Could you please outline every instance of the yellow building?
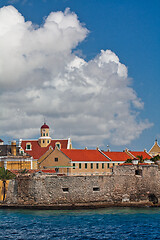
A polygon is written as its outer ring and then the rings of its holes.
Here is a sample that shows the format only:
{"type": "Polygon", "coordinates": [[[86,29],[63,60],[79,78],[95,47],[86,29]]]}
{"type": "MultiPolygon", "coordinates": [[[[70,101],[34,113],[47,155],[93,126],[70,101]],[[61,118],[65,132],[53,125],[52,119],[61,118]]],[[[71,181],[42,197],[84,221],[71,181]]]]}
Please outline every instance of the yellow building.
{"type": "Polygon", "coordinates": [[[21,156],[7,156],[5,157],[0,157],[0,167],[4,167],[6,169],[11,170],[15,170],[32,169],[37,169],[37,162],[32,159],[32,158],[21,156]]]}
{"type": "Polygon", "coordinates": [[[0,167],[3,167],[10,170],[15,170],[32,169],[37,169],[37,161],[35,161],[32,157],[25,155],[24,156],[19,154],[19,149],[16,144],[16,141],[12,141],[11,145],[3,145],[5,144],[0,145],[0,167]]]}
{"type": "Polygon", "coordinates": [[[159,147],[158,142],[156,139],[155,142],[151,149],[149,150],[149,154],[153,157],[159,155],[160,155],[160,145],[159,147]]]}
{"type": "Polygon", "coordinates": [[[55,169],[55,173],[70,175],[83,175],[102,174],[106,174],[111,172],[113,164],[112,164],[110,159],[98,149],[94,150],[82,149],[60,149],[57,147],[53,150],[54,149],[49,149],[38,161],[38,168],[41,169],[55,169]]]}
{"type": "Polygon", "coordinates": [[[60,149],[57,147],[54,149],[49,149],[43,156],[39,158],[38,163],[38,168],[41,169],[55,169],[55,173],[70,175],[90,175],[97,174],[101,175],[110,173],[113,171],[113,167],[120,164],[124,163],[128,158],[135,160],[137,156],[141,156],[141,154],[144,159],[149,159],[152,157],[145,151],[129,151],[127,150],[123,152],[114,152],[108,151],[104,152],[97,148],[96,150],[80,149],[60,149]]]}

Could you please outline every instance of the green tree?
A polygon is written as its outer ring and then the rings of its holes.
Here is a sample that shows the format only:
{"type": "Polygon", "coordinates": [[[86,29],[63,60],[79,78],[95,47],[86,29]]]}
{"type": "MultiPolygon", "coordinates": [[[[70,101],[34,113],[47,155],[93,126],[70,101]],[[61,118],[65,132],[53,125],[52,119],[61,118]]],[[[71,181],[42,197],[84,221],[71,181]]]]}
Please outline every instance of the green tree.
{"type": "Polygon", "coordinates": [[[159,161],[160,160],[160,156],[158,155],[155,156],[150,159],[150,160],[154,162],[156,165],[158,160],[159,161]]]}
{"type": "Polygon", "coordinates": [[[4,202],[6,195],[6,181],[9,180],[13,179],[15,176],[13,173],[3,167],[0,167],[0,179],[3,183],[3,202],[4,202]]]}
{"type": "Polygon", "coordinates": [[[138,155],[137,158],[139,160],[138,163],[144,163],[144,160],[147,160],[147,158],[143,159],[143,156],[142,155],[138,155]]]}
{"type": "Polygon", "coordinates": [[[126,160],[125,163],[132,163],[132,158],[131,160],[130,158],[126,160]]]}

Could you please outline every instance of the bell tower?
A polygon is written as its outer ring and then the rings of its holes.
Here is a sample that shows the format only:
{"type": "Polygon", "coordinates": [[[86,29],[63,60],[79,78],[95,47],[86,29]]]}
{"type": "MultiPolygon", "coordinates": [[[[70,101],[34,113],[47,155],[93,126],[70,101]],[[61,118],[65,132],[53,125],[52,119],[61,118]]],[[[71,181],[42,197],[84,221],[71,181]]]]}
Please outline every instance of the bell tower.
{"type": "Polygon", "coordinates": [[[49,135],[49,127],[45,122],[41,127],[40,131],[41,137],[39,139],[39,145],[42,147],[47,147],[51,142],[51,137],[49,135]]]}

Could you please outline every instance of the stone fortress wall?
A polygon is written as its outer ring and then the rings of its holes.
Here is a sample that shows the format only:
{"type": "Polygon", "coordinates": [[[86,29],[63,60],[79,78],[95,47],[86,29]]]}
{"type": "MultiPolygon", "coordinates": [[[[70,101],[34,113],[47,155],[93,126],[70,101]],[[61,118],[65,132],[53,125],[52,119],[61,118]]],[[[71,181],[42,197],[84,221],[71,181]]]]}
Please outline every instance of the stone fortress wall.
{"type": "Polygon", "coordinates": [[[158,199],[160,202],[160,172],[157,165],[142,165],[144,166],[134,165],[128,166],[122,165],[124,166],[115,166],[113,173],[109,175],[85,176],[60,176],[48,175],[40,173],[31,176],[27,175],[22,175],[11,181],[10,181],[7,195],[6,204],[11,206],[33,206],[58,207],[60,208],[65,206],[72,207],[89,206],[87,207],[102,206],[106,206],[109,204],[122,204],[140,203],[149,204],[158,203],[158,199]]]}

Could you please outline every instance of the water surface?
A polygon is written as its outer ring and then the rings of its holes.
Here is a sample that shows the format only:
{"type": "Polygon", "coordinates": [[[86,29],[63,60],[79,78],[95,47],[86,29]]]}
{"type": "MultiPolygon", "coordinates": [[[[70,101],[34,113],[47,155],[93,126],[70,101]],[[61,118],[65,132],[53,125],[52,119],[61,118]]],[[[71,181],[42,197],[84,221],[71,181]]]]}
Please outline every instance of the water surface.
{"type": "Polygon", "coordinates": [[[62,211],[58,210],[0,210],[0,240],[10,239],[19,240],[43,239],[68,240],[76,240],[117,239],[160,239],[160,208],[146,208],[142,209],[128,208],[106,208],[108,209],[92,210],[74,210],[76,211],[66,210],[62,211]]]}

